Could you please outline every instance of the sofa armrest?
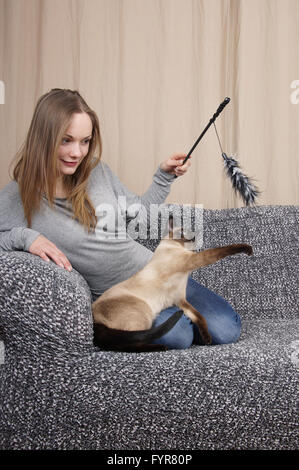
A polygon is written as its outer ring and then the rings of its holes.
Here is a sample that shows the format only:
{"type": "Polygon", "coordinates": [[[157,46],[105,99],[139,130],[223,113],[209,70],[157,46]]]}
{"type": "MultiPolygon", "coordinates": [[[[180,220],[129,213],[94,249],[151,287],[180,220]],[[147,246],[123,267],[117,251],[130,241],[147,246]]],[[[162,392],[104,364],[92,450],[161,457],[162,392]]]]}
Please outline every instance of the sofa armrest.
{"type": "Polygon", "coordinates": [[[29,353],[33,350],[41,354],[45,351],[56,354],[63,351],[69,354],[79,352],[93,347],[93,327],[91,307],[91,295],[88,285],[81,275],[73,269],[71,273],[59,267],[53,262],[47,263],[39,257],[26,252],[14,251],[12,252],[0,252],[0,329],[5,346],[17,347],[29,353]]]}

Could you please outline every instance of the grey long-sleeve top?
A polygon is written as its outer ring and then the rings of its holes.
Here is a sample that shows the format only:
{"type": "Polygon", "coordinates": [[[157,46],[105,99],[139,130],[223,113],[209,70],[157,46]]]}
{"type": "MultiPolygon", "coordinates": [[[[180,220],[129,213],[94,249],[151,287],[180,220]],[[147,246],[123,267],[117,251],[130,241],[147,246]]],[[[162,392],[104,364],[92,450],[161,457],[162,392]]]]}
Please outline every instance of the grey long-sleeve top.
{"type": "Polygon", "coordinates": [[[33,215],[32,228],[28,228],[25,219],[17,182],[11,181],[0,193],[0,251],[19,250],[27,251],[36,238],[41,234],[53,242],[67,257],[74,268],[86,279],[94,298],[101,294],[113,285],[128,278],[141,269],[148,263],[152,256],[152,252],[136,241],[133,236],[125,232],[125,220],[131,219],[132,223],[139,220],[141,225],[146,223],[145,214],[149,217],[151,204],[162,204],[169,193],[174,176],[165,172],[159,167],[154,175],[152,183],[149,188],[142,196],[138,196],[127,189],[113,173],[106,163],[100,162],[91,172],[88,183],[88,193],[95,208],[98,221],[95,231],[90,233],[76,220],[72,219],[73,211],[66,198],[55,198],[53,210],[49,205],[47,199],[43,197],[40,210],[33,215]]]}

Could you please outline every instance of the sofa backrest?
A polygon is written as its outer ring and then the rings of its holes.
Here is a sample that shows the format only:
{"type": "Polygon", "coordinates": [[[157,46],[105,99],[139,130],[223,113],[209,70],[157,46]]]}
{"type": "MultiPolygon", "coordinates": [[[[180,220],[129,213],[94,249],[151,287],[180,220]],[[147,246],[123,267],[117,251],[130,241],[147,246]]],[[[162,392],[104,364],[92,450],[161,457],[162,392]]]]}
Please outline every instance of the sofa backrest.
{"type": "MultiPolygon", "coordinates": [[[[294,319],[298,317],[298,273],[299,257],[298,246],[299,206],[260,206],[213,210],[192,207],[190,212],[182,206],[169,204],[167,209],[175,214],[181,224],[191,228],[195,233],[198,240],[202,240],[201,249],[205,249],[237,243],[247,243],[253,246],[253,256],[249,257],[243,254],[228,257],[213,264],[194,271],[191,276],[197,281],[226,299],[231,304],[244,320],[285,319],[294,319]]],[[[140,242],[154,251],[158,241],[150,238],[140,242]]],[[[157,227],[151,227],[154,234],[159,232],[160,220],[157,227]]]]}

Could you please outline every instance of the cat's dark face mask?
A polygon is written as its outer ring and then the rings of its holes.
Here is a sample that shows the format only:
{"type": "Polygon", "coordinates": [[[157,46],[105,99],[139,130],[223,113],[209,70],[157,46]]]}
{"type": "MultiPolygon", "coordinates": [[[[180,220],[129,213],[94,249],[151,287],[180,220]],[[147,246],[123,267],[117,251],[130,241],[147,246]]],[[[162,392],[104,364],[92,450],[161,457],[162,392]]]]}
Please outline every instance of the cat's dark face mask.
{"type": "Polygon", "coordinates": [[[186,229],[184,231],[182,226],[174,227],[173,222],[173,218],[171,215],[169,218],[169,229],[165,235],[166,238],[175,240],[181,244],[186,250],[191,251],[197,251],[196,243],[196,239],[195,235],[193,231],[186,229]]]}

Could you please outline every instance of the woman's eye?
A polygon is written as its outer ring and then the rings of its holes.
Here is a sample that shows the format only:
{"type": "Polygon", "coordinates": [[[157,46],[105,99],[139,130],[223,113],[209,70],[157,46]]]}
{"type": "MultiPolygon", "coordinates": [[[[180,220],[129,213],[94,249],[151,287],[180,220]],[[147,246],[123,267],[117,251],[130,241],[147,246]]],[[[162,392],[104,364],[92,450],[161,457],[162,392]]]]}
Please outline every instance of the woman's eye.
{"type": "MultiPolygon", "coordinates": [[[[68,138],[63,138],[62,140],[62,144],[66,144],[70,142],[70,139],[68,138]]],[[[83,139],[82,144],[86,145],[89,144],[89,143],[91,139],[89,138],[84,140],[83,139]]]]}

